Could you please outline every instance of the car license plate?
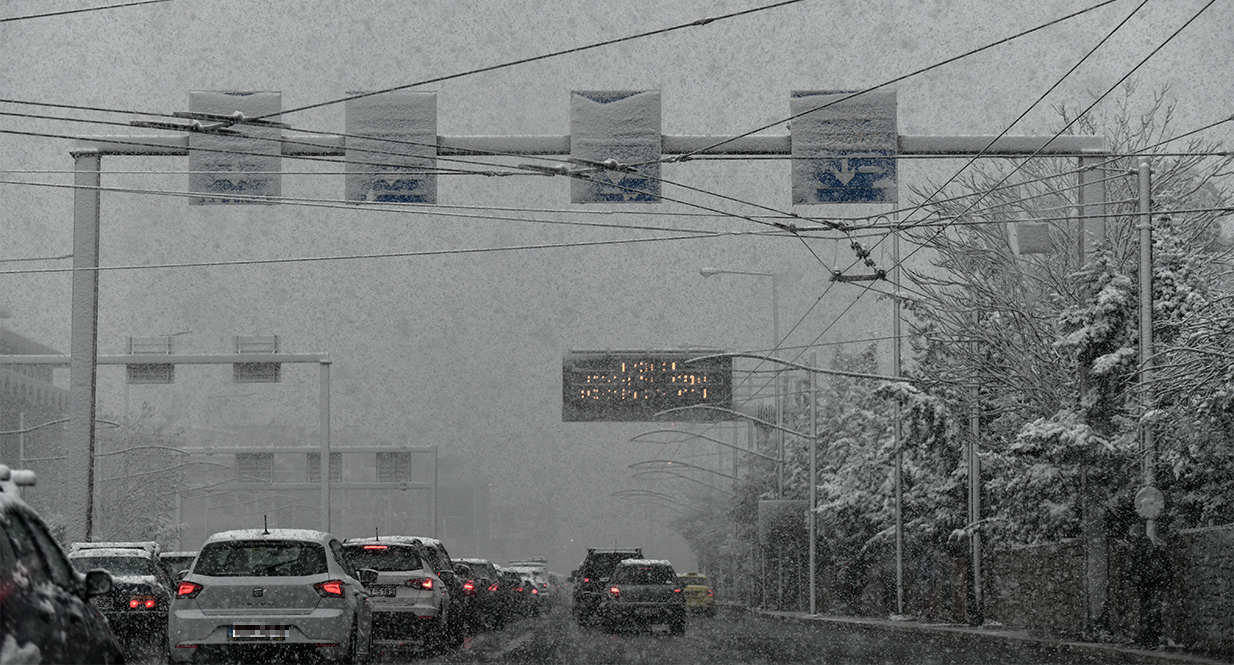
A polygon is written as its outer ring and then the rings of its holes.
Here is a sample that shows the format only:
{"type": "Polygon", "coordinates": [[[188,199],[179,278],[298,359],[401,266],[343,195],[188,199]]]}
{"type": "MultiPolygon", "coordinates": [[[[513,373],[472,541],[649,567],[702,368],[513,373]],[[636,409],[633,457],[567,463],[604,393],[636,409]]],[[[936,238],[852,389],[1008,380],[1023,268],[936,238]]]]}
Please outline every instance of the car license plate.
{"type": "Polygon", "coordinates": [[[239,639],[258,639],[281,640],[286,639],[289,634],[289,625],[236,624],[229,629],[229,638],[234,640],[239,639]]]}
{"type": "Polygon", "coordinates": [[[397,592],[397,586],[375,586],[370,588],[371,596],[388,597],[395,597],[397,592]]]}

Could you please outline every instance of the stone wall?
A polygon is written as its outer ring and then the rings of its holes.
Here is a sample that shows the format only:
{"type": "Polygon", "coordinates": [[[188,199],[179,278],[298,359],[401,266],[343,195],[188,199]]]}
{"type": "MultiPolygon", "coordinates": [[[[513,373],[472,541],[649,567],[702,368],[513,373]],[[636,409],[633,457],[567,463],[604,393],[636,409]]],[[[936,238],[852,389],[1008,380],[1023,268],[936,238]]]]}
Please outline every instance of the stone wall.
{"type": "Polygon", "coordinates": [[[1081,542],[1075,538],[1055,543],[993,551],[987,554],[983,573],[986,583],[984,608],[987,621],[996,621],[1006,626],[1038,630],[1061,637],[1078,637],[1083,629],[1083,552],[1081,542]]]}
{"type": "MultiPolygon", "coordinates": [[[[1063,638],[1081,638],[1084,630],[1083,545],[1077,538],[1054,543],[987,551],[983,565],[985,619],[1005,626],[1063,638]]],[[[1168,538],[1169,589],[1163,593],[1163,636],[1174,644],[1224,657],[1234,656],[1234,526],[1184,530],[1168,538]]],[[[968,558],[937,553],[905,556],[905,612],[925,621],[952,623],[966,622],[968,558]]],[[[895,558],[883,555],[855,577],[841,574],[842,567],[829,567],[820,580],[820,608],[825,612],[883,617],[895,612],[895,558]]],[[[1102,640],[1134,644],[1139,636],[1142,620],[1136,567],[1141,558],[1131,542],[1116,539],[1109,543],[1108,591],[1102,640]]]]}
{"type": "Polygon", "coordinates": [[[1234,527],[1226,526],[1181,531],[1172,544],[1171,560],[1174,566],[1172,587],[1168,595],[1165,616],[1166,635],[1174,641],[1192,648],[1223,654],[1234,654],[1234,527]]]}

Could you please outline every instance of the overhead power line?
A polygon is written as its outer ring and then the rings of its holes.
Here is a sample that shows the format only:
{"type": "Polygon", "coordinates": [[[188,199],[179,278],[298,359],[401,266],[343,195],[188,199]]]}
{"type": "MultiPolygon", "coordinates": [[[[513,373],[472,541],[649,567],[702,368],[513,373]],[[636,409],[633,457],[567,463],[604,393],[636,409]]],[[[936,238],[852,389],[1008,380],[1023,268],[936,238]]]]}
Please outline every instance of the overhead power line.
{"type": "Polygon", "coordinates": [[[171,0],[139,0],[137,1],[110,5],[98,6],[77,9],[43,13],[3,18],[0,18],[0,23],[11,22],[50,17],[123,8],[167,2],[171,0]]]}
{"type": "Polygon", "coordinates": [[[905,74],[863,89],[802,113],[796,114],[731,137],[693,152],[662,159],[663,162],[685,161],[700,153],[707,152],[723,145],[789,122],[798,117],[891,85],[944,66],[1006,43],[1090,12],[1119,0],[1106,0],[1092,6],[1031,28],[905,74]]]}
{"type": "Polygon", "coordinates": [[[83,271],[109,272],[142,270],[248,266],[402,258],[496,253],[537,250],[605,246],[732,237],[736,235],[754,235],[742,233],[718,232],[707,235],[691,234],[683,235],[552,243],[543,243],[501,247],[486,247],[375,253],[258,259],[242,259],[211,261],[103,266],[84,268],[49,268],[6,270],[0,271],[0,275],[60,273],[83,271]]]}
{"type": "Polygon", "coordinates": [[[673,32],[779,8],[799,3],[804,0],[783,0],[783,1],[693,21],[668,27],[620,37],[571,48],[474,69],[374,91],[360,93],[313,104],[293,108],[250,119],[257,120],[313,109],[380,94],[397,91],[497,70],[595,49],[620,43],[673,32]]]}
{"type": "MultiPolygon", "coordinates": [[[[1074,118],[1065,124],[1061,129],[1056,132],[1051,140],[1060,136],[1067,131],[1106,97],[1120,86],[1162,49],[1167,45],[1217,1],[1210,0],[1204,6],[1145,56],[1074,118]]],[[[956,217],[961,217],[969,212],[988,196],[988,192],[983,196],[979,197],[956,217]]],[[[1022,168],[1023,164],[1019,164],[994,185],[1001,185],[1022,168]]],[[[901,259],[902,264],[926,246],[921,244],[901,259]]],[[[933,236],[936,237],[948,227],[940,227],[933,236]]],[[[924,201],[917,209],[924,207],[924,201]]],[[[1144,4],[1137,6],[1136,11],[1144,4]]],[[[1122,26],[1122,22],[1115,29],[1122,26]]]]}

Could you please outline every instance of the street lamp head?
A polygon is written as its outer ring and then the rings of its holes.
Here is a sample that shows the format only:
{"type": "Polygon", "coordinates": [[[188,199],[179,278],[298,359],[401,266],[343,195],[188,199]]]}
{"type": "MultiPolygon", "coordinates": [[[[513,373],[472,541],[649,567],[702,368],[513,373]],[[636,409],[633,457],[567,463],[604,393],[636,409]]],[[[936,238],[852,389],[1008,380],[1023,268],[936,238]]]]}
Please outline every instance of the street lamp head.
{"type": "Polygon", "coordinates": [[[719,269],[710,267],[705,267],[700,270],[700,275],[706,278],[723,272],[725,272],[719,269]]]}

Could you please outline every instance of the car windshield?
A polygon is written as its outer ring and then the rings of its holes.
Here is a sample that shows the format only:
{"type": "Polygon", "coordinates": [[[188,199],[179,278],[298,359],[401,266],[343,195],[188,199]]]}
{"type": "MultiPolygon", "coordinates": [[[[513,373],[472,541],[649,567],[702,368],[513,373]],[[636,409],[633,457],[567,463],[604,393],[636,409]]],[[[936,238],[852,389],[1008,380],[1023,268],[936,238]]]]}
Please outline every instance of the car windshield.
{"type": "Polygon", "coordinates": [[[621,566],[615,571],[611,581],[615,583],[636,584],[676,584],[676,577],[674,571],[668,566],[652,566],[621,566]]]}
{"type": "Polygon", "coordinates": [[[344,550],[353,566],[358,569],[368,568],[378,571],[410,571],[422,569],[423,564],[415,548],[404,546],[393,546],[370,544],[361,546],[355,545],[346,546],[344,550]]]}
{"type": "Polygon", "coordinates": [[[83,573],[100,568],[105,569],[114,576],[155,576],[151,561],[142,557],[124,556],[89,556],[87,557],[76,557],[71,560],[74,568],[83,573]]]}
{"type": "Polygon", "coordinates": [[[204,546],[192,574],[225,577],[257,576],[262,577],[299,576],[322,574],[328,571],[325,549],[320,543],[294,541],[231,541],[208,544],[204,546]]]}

